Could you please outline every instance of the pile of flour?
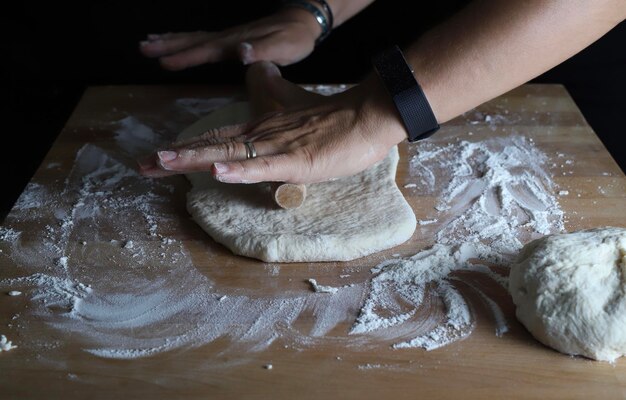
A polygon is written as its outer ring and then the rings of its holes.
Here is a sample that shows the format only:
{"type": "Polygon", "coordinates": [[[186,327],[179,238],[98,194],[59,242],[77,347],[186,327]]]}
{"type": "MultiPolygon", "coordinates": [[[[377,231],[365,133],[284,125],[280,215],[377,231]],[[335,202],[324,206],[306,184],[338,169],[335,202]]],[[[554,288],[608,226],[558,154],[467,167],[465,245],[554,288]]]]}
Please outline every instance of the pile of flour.
{"type": "MultiPolygon", "coordinates": [[[[479,142],[459,141],[441,146],[433,142],[422,143],[410,163],[411,177],[416,178],[415,191],[436,195],[439,201],[431,218],[441,222],[434,246],[407,259],[385,261],[372,270],[375,275],[371,282],[367,298],[351,331],[354,335],[382,330],[404,323],[417,315],[424,304],[426,294],[430,293],[440,298],[445,310],[445,317],[434,329],[397,344],[393,347],[420,347],[431,350],[465,337],[472,332],[473,319],[466,301],[455,284],[459,280],[451,273],[466,270],[483,273],[506,289],[507,279],[491,270],[485,262],[507,264],[522,246],[520,239],[526,241],[539,236],[563,230],[563,214],[554,195],[555,186],[545,167],[548,159],[527,139],[518,135],[504,138],[496,137],[479,142]]],[[[481,291],[479,287],[463,282],[472,290],[476,291],[492,312],[496,325],[496,334],[501,335],[507,331],[506,320],[498,305],[481,291]]]]}
{"type": "MultiPolygon", "coordinates": [[[[407,188],[439,198],[436,208],[427,213],[418,229],[423,236],[436,238],[433,247],[407,259],[390,259],[374,268],[372,281],[364,282],[351,278],[358,268],[343,268],[336,272],[345,284],[335,288],[303,276],[301,290],[284,291],[266,298],[246,289],[220,287],[212,277],[195,268],[190,251],[170,234],[182,230],[181,211],[171,202],[174,179],[149,180],[134,172],[133,159],[138,153],[168,141],[196,115],[221,102],[183,99],[172,104],[171,115],[153,119],[128,115],[112,126],[115,149],[88,144],[77,152],[72,170],[65,180],[47,185],[30,183],[0,230],[0,257],[9,257],[24,276],[0,281],[0,289],[20,291],[33,305],[15,317],[22,332],[19,347],[52,354],[56,350],[31,334],[52,329],[67,334],[67,340],[78,340],[85,351],[105,358],[135,358],[153,355],[178,348],[203,346],[220,338],[230,338],[226,350],[262,351],[277,341],[286,348],[302,349],[329,341],[354,350],[383,346],[436,348],[468,335],[475,322],[459,286],[476,291],[494,315],[496,335],[506,332],[506,322],[497,304],[474,285],[462,280],[454,271],[465,270],[485,274],[501,285],[506,280],[482,261],[504,262],[520,247],[520,240],[562,229],[562,214],[554,195],[555,188],[545,167],[546,157],[527,139],[520,136],[448,143],[428,142],[420,144],[412,158],[407,188]],[[351,335],[340,334],[336,327],[352,324],[351,335]],[[436,302],[443,304],[444,316],[437,312],[436,302]],[[163,119],[169,121],[167,126],[159,125],[163,119]],[[355,322],[355,310],[361,310],[355,322]],[[57,223],[41,224],[51,219],[57,223]]],[[[263,271],[274,280],[280,278],[281,268],[267,263],[263,271]]]]}

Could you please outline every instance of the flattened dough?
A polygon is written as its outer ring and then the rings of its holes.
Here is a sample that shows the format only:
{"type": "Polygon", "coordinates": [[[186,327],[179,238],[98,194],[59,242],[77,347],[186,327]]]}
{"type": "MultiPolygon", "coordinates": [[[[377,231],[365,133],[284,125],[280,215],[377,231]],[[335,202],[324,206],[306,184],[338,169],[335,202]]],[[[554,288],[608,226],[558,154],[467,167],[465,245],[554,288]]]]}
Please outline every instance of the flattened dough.
{"type": "MultiPolygon", "coordinates": [[[[230,249],[233,253],[270,262],[348,261],[399,245],[411,237],[416,227],[415,215],[395,183],[396,168],[399,160],[398,150],[395,146],[385,159],[367,170],[354,176],[333,181],[308,185],[305,204],[298,209],[282,210],[273,204],[268,184],[225,184],[217,182],[206,172],[186,175],[194,187],[188,194],[187,207],[196,222],[215,240],[230,249]]],[[[248,103],[235,103],[212,113],[195,123],[180,134],[179,139],[196,136],[211,128],[245,122],[250,118],[248,103]]]]}
{"type": "Polygon", "coordinates": [[[566,354],[579,355],[598,360],[612,361],[626,354],[626,228],[598,228],[573,233],[548,236],[534,241],[526,245],[511,268],[509,288],[515,304],[517,317],[539,341],[566,354]]]}

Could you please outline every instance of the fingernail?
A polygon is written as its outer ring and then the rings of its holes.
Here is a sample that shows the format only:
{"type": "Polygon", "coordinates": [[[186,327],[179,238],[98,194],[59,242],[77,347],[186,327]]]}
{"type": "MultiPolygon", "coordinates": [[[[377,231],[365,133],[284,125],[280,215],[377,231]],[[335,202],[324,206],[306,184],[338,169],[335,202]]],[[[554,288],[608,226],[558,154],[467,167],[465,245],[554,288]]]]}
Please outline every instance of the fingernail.
{"type": "Polygon", "coordinates": [[[173,160],[177,158],[177,153],[173,151],[158,151],[157,154],[160,160],[164,162],[168,162],[173,160]]]}
{"type": "Polygon", "coordinates": [[[229,168],[227,164],[219,163],[214,163],[214,168],[216,173],[222,174],[228,172],[229,170],[229,168]]]}
{"type": "Polygon", "coordinates": [[[276,65],[271,62],[267,61],[263,61],[259,64],[262,66],[264,73],[268,76],[276,76],[276,75],[280,76],[280,71],[276,65]]]}
{"type": "Polygon", "coordinates": [[[248,183],[246,182],[241,180],[241,179],[228,176],[216,175],[214,177],[215,181],[216,180],[223,183],[235,184],[248,183]]]}
{"type": "Polygon", "coordinates": [[[150,42],[148,41],[140,41],[140,46],[143,47],[144,47],[150,44],[150,42]]]}
{"type": "Polygon", "coordinates": [[[147,38],[149,41],[153,41],[161,39],[161,35],[159,34],[149,34],[148,33],[147,38]]]}
{"type": "Polygon", "coordinates": [[[254,53],[253,47],[250,43],[246,42],[242,42],[239,46],[240,59],[244,65],[247,65],[253,62],[253,51],[254,53]]]}

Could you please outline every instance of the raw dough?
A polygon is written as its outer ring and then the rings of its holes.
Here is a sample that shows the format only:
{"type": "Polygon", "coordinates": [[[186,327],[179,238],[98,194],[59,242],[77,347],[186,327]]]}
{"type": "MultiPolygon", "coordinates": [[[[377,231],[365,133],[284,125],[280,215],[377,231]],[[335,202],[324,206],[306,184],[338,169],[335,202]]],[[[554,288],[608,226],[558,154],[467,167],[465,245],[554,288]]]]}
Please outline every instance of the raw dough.
{"type": "Polygon", "coordinates": [[[613,361],[626,353],[626,228],[599,228],[567,234],[548,236],[529,243],[522,250],[510,272],[509,289],[517,308],[516,316],[539,341],[561,352],[574,355],[581,355],[598,360],[613,361]]]}
{"type": "MultiPolygon", "coordinates": [[[[187,208],[195,220],[211,237],[237,254],[273,262],[345,261],[368,255],[401,244],[410,238],[416,227],[415,215],[395,183],[396,168],[399,160],[398,150],[395,146],[385,159],[363,172],[354,176],[327,182],[308,185],[306,202],[300,208],[289,210],[280,209],[272,203],[268,184],[225,184],[217,182],[207,173],[188,174],[193,187],[188,196],[187,208]]],[[[214,112],[194,124],[181,133],[179,139],[196,136],[211,128],[244,122],[250,118],[248,103],[237,103],[214,112]]]]}

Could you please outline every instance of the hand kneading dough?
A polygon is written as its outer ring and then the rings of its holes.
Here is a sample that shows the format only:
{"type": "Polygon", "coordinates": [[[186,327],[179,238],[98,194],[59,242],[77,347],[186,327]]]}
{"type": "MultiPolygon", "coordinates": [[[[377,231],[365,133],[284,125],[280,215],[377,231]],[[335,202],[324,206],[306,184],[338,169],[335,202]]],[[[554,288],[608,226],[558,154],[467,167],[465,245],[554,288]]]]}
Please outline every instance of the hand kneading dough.
{"type": "Polygon", "coordinates": [[[539,341],[561,352],[574,355],[581,355],[598,360],[613,361],[626,353],[626,228],[600,228],[559,235],[548,236],[529,243],[522,250],[510,272],[509,289],[517,308],[516,316],[539,341]]]}
{"type": "MultiPolygon", "coordinates": [[[[410,238],[416,227],[415,215],[395,183],[396,168],[399,159],[398,150],[394,146],[386,159],[357,175],[332,181],[308,185],[306,202],[300,208],[288,210],[279,209],[272,201],[268,184],[225,184],[217,182],[206,172],[186,175],[194,186],[188,195],[187,207],[194,219],[213,239],[229,248],[233,253],[272,262],[346,261],[371,254],[401,244],[410,238]]],[[[211,128],[246,122],[250,116],[248,103],[237,103],[214,112],[183,131],[178,139],[196,136],[211,128]]]]}

